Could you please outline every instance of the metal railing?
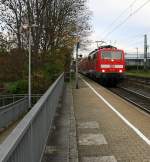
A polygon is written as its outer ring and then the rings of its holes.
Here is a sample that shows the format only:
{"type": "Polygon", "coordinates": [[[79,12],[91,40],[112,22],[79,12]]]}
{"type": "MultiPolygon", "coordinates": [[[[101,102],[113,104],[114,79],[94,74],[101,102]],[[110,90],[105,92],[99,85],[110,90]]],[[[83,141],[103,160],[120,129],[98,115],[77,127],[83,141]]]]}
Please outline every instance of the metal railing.
{"type": "Polygon", "coordinates": [[[15,103],[14,102],[23,98],[24,98],[24,96],[20,96],[16,95],[18,96],[12,95],[0,95],[0,107],[7,105],[11,103],[15,103]]]}
{"type": "Polygon", "coordinates": [[[0,107],[0,128],[2,128],[6,127],[14,121],[24,113],[27,112],[28,108],[28,98],[26,97],[24,98],[19,100],[6,106],[0,107]]]}
{"type": "Polygon", "coordinates": [[[18,125],[8,137],[0,146],[0,162],[39,162],[41,161],[44,150],[49,133],[55,113],[59,100],[59,98],[62,93],[63,88],[64,84],[64,78],[63,73],[56,81],[47,91],[34,106],[22,120],[18,125]]]}
{"type": "MultiPolygon", "coordinates": [[[[11,94],[9,95],[0,95],[0,107],[7,105],[11,103],[13,103],[25,97],[28,97],[28,94],[11,94]]],[[[33,100],[32,105],[36,103],[36,101],[43,95],[41,94],[32,94],[31,98],[32,96],[32,102],[33,100]]]]}

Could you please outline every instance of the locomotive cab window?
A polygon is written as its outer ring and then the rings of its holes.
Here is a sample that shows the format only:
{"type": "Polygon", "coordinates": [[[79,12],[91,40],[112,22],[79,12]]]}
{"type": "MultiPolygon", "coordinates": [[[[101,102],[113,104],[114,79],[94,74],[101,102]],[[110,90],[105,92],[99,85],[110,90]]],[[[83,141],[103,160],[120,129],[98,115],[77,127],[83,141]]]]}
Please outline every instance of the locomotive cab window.
{"type": "Polygon", "coordinates": [[[120,51],[102,51],[101,54],[102,59],[112,59],[121,60],[122,58],[122,52],[120,51]]]}

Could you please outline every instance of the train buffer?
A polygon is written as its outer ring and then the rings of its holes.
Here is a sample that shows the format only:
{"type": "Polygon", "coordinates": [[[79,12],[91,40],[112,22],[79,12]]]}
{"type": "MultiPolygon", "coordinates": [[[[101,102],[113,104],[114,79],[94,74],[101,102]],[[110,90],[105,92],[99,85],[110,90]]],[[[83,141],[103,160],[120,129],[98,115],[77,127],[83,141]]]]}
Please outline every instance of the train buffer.
{"type": "MultiPolygon", "coordinates": [[[[28,158],[34,159],[37,158],[36,161],[49,162],[120,162],[150,162],[150,129],[149,125],[150,121],[150,115],[140,110],[135,106],[114,94],[99,84],[84,77],[80,77],[79,80],[79,89],[76,89],[74,82],[66,84],[63,94],[58,101],[57,110],[48,114],[48,110],[39,111],[45,119],[46,115],[55,114],[53,122],[50,129],[48,138],[42,138],[42,134],[47,126],[43,124],[45,122],[35,120],[39,125],[34,128],[35,123],[32,124],[32,130],[36,130],[35,134],[31,132],[30,127],[26,127],[30,130],[25,138],[27,142],[19,146],[17,150],[16,156],[20,153],[22,157],[16,157],[24,160],[22,161],[33,161],[28,158]],[[42,141],[46,141],[43,148],[45,148],[42,154],[44,156],[39,156],[40,149],[38,147],[42,141]],[[35,150],[32,152],[28,151],[31,155],[27,157],[28,150],[23,153],[26,148],[35,150]],[[32,134],[36,136],[29,139],[33,141],[28,142],[28,136],[29,138],[32,134]],[[35,144],[29,147],[30,142],[35,144]],[[19,149],[23,148],[23,152],[19,149]]],[[[3,157],[0,156],[0,160],[7,158],[3,161],[8,161],[9,157],[14,156],[16,147],[11,151],[7,148],[10,141],[10,136],[6,144],[6,148],[7,154],[2,152],[4,143],[0,145],[0,153],[3,157]],[[14,154],[10,155],[14,151],[14,154]]],[[[28,116],[24,122],[28,124],[27,120],[32,116],[28,116]]],[[[15,137],[15,146],[17,145],[17,137],[15,137]]],[[[52,96],[54,101],[55,96],[51,95],[52,96]]],[[[22,131],[21,124],[19,128],[22,131]]],[[[31,113],[39,113],[34,111],[31,113]]],[[[24,140],[22,135],[20,138],[24,140]]],[[[58,91],[61,88],[57,87],[58,91]]],[[[16,134],[13,131],[13,136],[16,134]]],[[[43,102],[44,98],[40,101],[43,102]]],[[[45,104],[44,107],[48,107],[45,104]]],[[[36,105],[41,106],[42,104],[36,105]]]]}

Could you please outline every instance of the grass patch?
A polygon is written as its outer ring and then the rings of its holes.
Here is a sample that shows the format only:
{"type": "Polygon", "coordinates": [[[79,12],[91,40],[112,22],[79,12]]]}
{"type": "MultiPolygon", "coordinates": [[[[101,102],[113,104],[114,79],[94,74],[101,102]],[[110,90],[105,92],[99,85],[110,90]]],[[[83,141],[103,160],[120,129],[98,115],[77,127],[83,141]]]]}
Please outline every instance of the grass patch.
{"type": "Polygon", "coordinates": [[[150,70],[145,71],[143,70],[138,70],[140,71],[135,70],[131,70],[130,72],[130,70],[126,72],[127,75],[134,76],[145,77],[150,78],[150,70]]]}

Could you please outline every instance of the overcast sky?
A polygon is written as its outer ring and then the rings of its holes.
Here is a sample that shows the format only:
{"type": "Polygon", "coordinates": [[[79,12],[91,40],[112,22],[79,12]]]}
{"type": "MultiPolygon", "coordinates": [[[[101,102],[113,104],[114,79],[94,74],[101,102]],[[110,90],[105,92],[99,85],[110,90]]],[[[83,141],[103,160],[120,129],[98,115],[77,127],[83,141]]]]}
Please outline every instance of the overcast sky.
{"type": "MultiPolygon", "coordinates": [[[[111,41],[113,45],[114,44],[118,47],[122,48],[126,51],[136,51],[135,48],[137,47],[142,51],[144,44],[143,46],[144,40],[144,34],[148,34],[148,39],[150,40],[150,1],[146,0],[88,0],[88,4],[89,8],[92,12],[92,18],[91,22],[93,26],[93,33],[90,38],[94,41],[99,40],[103,40],[109,42],[111,41]],[[118,25],[125,21],[126,18],[133,13],[141,6],[146,2],[148,2],[141,10],[139,9],[137,13],[129,18],[122,26],[118,25]],[[120,26],[118,29],[111,33],[111,32],[116,26],[120,26]],[[126,10],[127,11],[123,14],[121,13],[126,10]],[[117,18],[119,18],[115,22],[113,21],[117,18]],[[121,14],[120,18],[117,17],[121,14]],[[107,35],[109,31],[110,33],[111,34],[107,35]]],[[[96,44],[91,46],[91,50],[92,48],[96,48],[96,44]]],[[[150,41],[149,41],[148,42],[150,46],[150,41]]]]}

